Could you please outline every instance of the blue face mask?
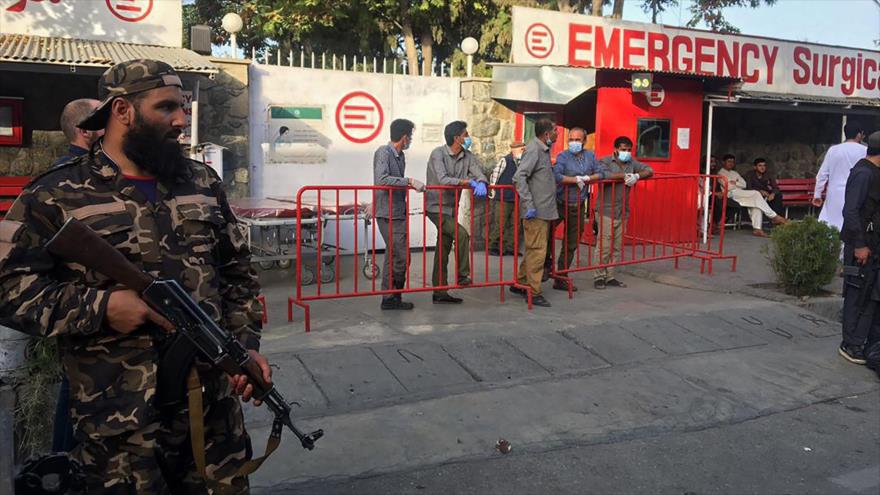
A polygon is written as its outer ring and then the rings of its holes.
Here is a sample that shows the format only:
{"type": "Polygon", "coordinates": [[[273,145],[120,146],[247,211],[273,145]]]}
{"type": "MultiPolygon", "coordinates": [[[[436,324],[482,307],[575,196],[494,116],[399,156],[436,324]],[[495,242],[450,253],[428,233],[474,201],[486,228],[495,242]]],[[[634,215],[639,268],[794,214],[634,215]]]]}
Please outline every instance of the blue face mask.
{"type": "Polygon", "coordinates": [[[470,136],[466,137],[465,137],[462,143],[462,145],[463,149],[468,150],[469,150],[472,145],[472,140],[470,136]]]}
{"type": "Polygon", "coordinates": [[[580,142],[575,141],[571,141],[570,143],[569,141],[569,150],[570,152],[575,154],[580,153],[583,149],[583,144],[580,142]]]}
{"type": "Polygon", "coordinates": [[[618,159],[622,162],[626,163],[630,162],[631,158],[631,152],[629,151],[618,151],[618,159]]]}

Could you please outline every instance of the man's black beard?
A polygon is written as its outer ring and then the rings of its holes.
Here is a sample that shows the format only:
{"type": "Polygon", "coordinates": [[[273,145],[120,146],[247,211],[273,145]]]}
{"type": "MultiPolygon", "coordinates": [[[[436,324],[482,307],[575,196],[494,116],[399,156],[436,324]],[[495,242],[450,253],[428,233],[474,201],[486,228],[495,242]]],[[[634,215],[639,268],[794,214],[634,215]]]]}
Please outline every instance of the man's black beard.
{"type": "Polygon", "coordinates": [[[180,131],[165,132],[146,122],[141,115],[136,114],[133,125],[125,136],[123,143],[123,150],[127,157],[144,171],[155,177],[161,182],[170,183],[188,174],[189,168],[181,147],[176,138],[180,131]]]}

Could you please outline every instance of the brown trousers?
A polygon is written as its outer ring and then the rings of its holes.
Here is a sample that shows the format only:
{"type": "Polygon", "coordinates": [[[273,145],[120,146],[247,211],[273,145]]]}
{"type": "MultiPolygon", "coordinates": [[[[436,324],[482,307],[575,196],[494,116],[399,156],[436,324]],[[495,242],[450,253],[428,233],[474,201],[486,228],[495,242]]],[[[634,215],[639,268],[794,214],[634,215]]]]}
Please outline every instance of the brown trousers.
{"type": "Polygon", "coordinates": [[[550,233],[550,222],[542,219],[525,219],[522,221],[524,233],[525,252],[518,271],[518,284],[530,286],[533,295],[540,295],[542,291],[542,278],[547,250],[547,240],[550,233]]]}

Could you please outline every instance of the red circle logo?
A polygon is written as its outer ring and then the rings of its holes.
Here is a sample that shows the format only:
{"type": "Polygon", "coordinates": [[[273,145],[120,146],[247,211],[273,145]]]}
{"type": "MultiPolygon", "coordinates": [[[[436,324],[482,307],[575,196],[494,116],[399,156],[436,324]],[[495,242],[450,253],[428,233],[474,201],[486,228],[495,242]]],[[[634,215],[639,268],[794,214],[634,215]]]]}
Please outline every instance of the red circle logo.
{"type": "Polygon", "coordinates": [[[649,92],[645,93],[647,101],[649,105],[655,108],[660,107],[664,103],[665,99],[665,91],[663,87],[659,84],[653,84],[649,92]]]}
{"type": "Polygon", "coordinates": [[[354,143],[361,144],[371,141],[380,133],[384,118],[382,107],[375,97],[364,91],[356,91],[348,94],[341,99],[336,110],[335,119],[338,130],[345,138],[354,143]]]}
{"type": "Polygon", "coordinates": [[[138,22],[146,18],[152,11],[154,0],[106,0],[107,6],[111,13],[122,21],[131,22],[138,22]]]}
{"type": "Polygon", "coordinates": [[[528,28],[525,37],[525,42],[526,48],[529,54],[536,58],[542,59],[548,57],[554,48],[554,38],[550,29],[545,25],[541,23],[535,23],[528,28]]]}

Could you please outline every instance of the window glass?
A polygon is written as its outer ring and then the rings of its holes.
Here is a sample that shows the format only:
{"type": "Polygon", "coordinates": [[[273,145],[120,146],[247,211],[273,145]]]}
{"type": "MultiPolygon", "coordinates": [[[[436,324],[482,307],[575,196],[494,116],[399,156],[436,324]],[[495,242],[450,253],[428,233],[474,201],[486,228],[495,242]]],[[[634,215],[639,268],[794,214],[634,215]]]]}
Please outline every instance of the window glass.
{"type": "Polygon", "coordinates": [[[11,105],[4,105],[0,104],[0,136],[12,136],[14,131],[13,126],[12,118],[13,114],[13,109],[11,105]]]}
{"type": "Polygon", "coordinates": [[[656,119],[639,119],[637,125],[636,156],[642,158],[669,159],[670,155],[670,141],[671,125],[670,120],[656,119]]]}

